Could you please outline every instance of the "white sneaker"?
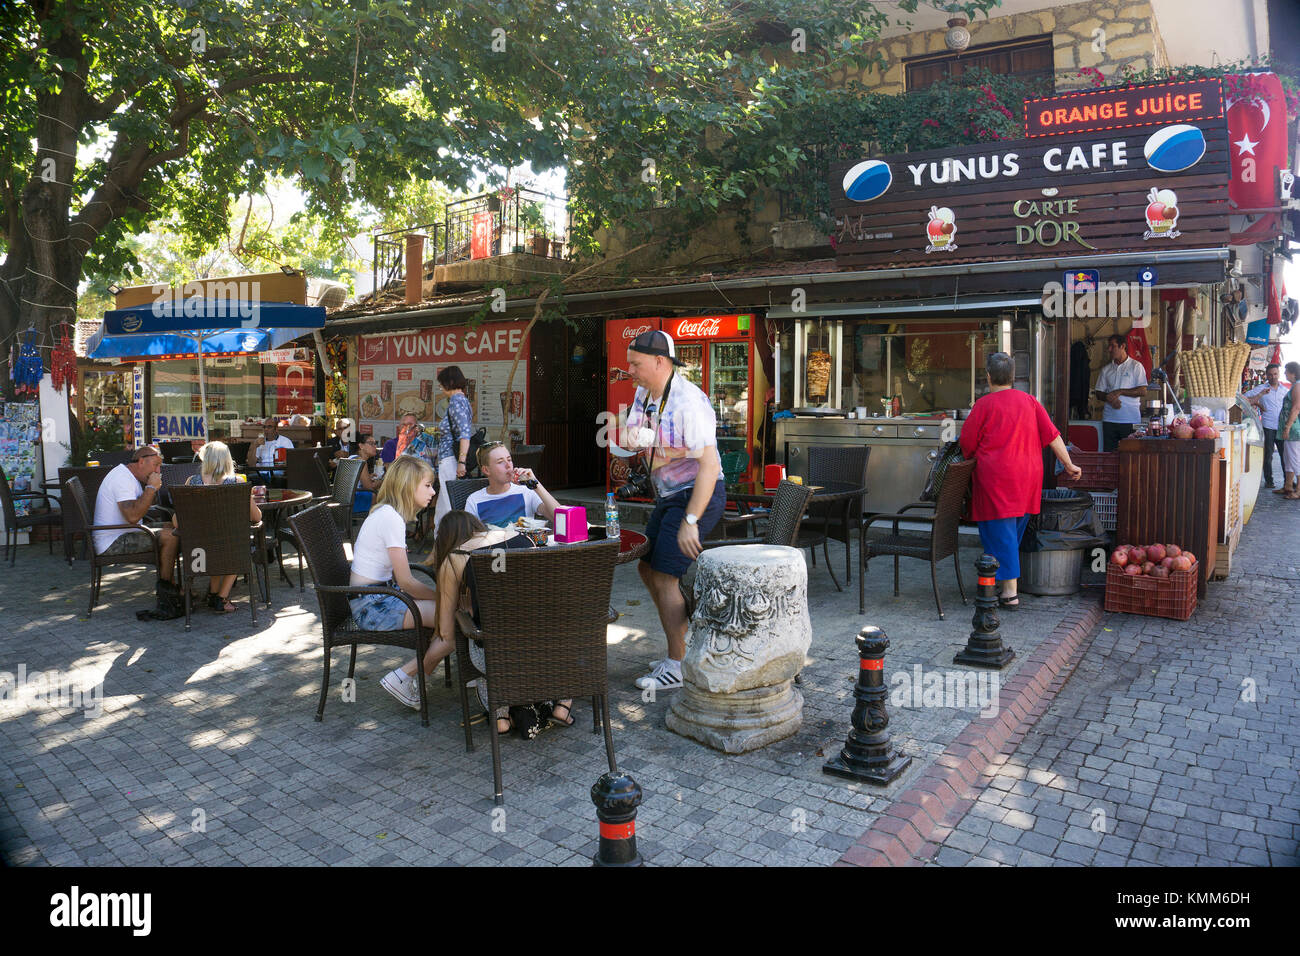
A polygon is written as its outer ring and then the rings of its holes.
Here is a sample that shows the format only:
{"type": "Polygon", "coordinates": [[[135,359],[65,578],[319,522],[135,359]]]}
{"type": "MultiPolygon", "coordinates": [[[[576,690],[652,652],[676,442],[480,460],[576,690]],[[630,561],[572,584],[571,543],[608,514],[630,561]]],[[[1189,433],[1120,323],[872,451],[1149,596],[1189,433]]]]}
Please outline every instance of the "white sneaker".
{"type": "Polygon", "coordinates": [[[381,687],[403,704],[416,710],[420,709],[419,691],[415,678],[398,669],[385,675],[381,682],[381,687]]]}
{"type": "Polygon", "coordinates": [[[675,670],[670,670],[666,659],[657,662],[649,673],[635,681],[635,686],[643,690],[653,688],[657,691],[665,691],[679,689],[682,685],[680,674],[680,666],[675,670]]]}

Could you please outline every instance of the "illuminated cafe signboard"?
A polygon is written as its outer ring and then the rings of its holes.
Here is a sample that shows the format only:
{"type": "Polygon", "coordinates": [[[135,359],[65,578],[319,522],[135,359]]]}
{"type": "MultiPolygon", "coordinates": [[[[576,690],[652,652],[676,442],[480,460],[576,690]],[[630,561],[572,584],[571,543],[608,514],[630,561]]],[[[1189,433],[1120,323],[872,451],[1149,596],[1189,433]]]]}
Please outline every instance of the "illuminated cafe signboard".
{"type": "MultiPolygon", "coordinates": [[[[837,263],[844,269],[1178,248],[1215,248],[1228,244],[1228,135],[1221,107],[1217,116],[1192,122],[1155,122],[1143,127],[1046,135],[837,164],[830,169],[837,263]]],[[[1076,102],[1088,106],[1090,101],[1081,93],[1076,102]]]]}

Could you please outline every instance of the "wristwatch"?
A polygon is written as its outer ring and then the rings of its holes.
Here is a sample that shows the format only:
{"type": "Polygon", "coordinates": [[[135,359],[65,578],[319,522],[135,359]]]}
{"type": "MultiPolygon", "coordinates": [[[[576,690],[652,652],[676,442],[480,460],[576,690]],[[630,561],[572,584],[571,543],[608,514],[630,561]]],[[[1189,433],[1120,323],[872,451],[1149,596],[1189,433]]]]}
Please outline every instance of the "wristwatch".
{"type": "Polygon", "coordinates": [[[691,526],[696,526],[698,521],[698,517],[693,514],[687,513],[684,520],[691,526]]]}

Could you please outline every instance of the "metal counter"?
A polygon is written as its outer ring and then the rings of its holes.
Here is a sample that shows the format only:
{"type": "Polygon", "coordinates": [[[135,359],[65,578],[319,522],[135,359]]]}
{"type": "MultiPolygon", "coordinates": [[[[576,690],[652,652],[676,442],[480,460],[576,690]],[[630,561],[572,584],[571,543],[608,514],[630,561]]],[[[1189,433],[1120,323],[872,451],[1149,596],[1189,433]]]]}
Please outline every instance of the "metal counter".
{"type": "Polygon", "coordinates": [[[868,466],[868,493],[865,499],[865,511],[878,513],[893,512],[903,505],[916,501],[923,490],[932,463],[945,442],[957,439],[962,422],[881,417],[851,420],[842,418],[804,418],[782,419],[776,422],[776,452],[780,461],[786,465],[787,473],[808,479],[808,447],[818,445],[867,445],[872,449],[868,466]]]}

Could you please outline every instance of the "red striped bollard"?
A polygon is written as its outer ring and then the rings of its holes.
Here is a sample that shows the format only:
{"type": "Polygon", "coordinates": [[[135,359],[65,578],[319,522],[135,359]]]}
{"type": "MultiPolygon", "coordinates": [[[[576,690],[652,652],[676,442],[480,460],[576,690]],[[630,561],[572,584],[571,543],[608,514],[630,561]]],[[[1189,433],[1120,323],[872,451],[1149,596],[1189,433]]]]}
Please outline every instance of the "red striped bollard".
{"type": "Polygon", "coordinates": [[[997,584],[995,575],[1000,563],[991,555],[983,554],[976,562],[978,581],[975,612],[972,619],[973,629],[969,634],[967,646],[955,655],[953,663],[979,667],[999,669],[1009,664],[1015,655],[1014,650],[1003,646],[999,631],[1000,621],[997,611],[998,603],[997,584]]]}
{"type": "Polygon", "coordinates": [[[643,862],[637,850],[635,831],[636,814],[643,797],[642,789],[630,775],[616,771],[603,774],[591,789],[591,798],[596,807],[599,824],[599,847],[592,864],[597,867],[619,867],[642,866],[643,862]]]}
{"type": "Polygon", "coordinates": [[[841,753],[824,764],[823,773],[881,785],[891,783],[910,765],[911,757],[891,749],[886,702],[888,695],[883,676],[884,655],[889,643],[887,636],[877,627],[869,626],[862,629],[856,639],[860,657],[859,676],[854,690],[855,704],[851,719],[852,728],[841,753]]]}

